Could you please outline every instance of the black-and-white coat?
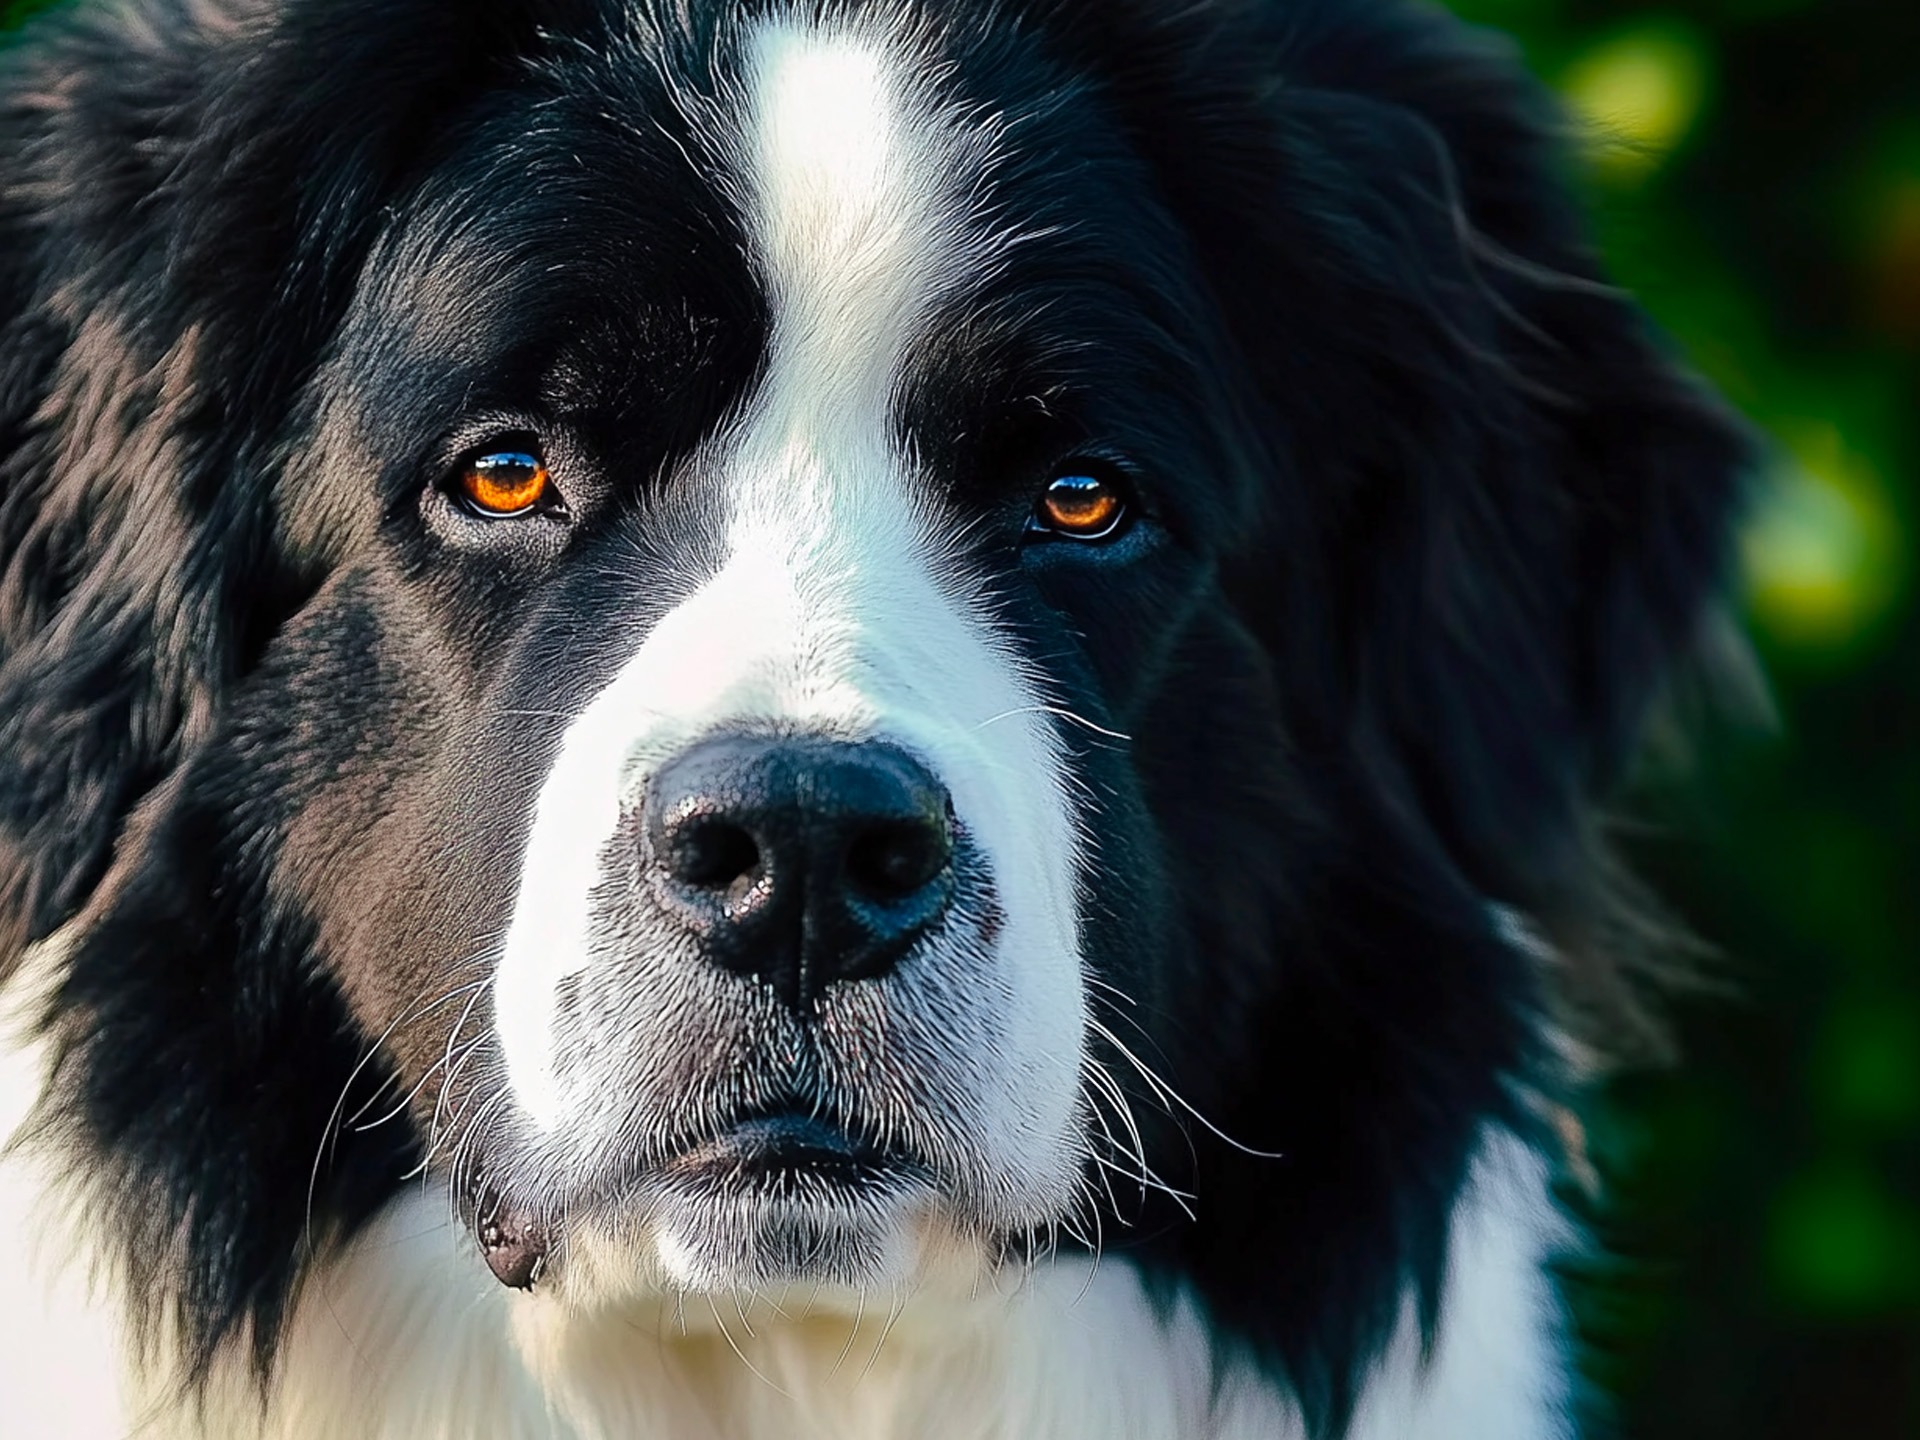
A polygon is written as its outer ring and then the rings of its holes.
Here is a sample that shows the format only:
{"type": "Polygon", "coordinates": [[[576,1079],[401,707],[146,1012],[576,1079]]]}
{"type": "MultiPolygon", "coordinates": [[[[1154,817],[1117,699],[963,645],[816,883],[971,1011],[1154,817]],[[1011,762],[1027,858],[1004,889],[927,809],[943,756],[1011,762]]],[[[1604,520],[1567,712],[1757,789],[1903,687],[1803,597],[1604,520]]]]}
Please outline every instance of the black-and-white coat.
{"type": "Polygon", "coordinates": [[[1310,1440],[1548,1440],[1576,1432],[1574,1362],[1549,1265],[1570,1238],[1552,1197],[1570,1046],[1621,1039],[1615,917],[1592,816],[1662,682],[1705,635],[1746,443],[1599,276],[1559,182],[1555,120],[1500,46],[1431,10],[1384,0],[762,0],[126,0],[48,16],[0,56],[0,967],[12,968],[0,1226],[40,1238],[0,1346],[9,1435],[1310,1440]]]}

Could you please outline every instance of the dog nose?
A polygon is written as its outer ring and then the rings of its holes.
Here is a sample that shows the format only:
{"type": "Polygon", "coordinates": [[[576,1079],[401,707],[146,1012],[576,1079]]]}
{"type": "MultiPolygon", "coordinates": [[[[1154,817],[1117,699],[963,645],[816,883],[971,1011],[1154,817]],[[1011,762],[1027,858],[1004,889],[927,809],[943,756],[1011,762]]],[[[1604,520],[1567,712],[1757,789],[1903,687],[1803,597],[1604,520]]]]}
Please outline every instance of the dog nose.
{"type": "Polygon", "coordinates": [[[894,745],[821,739],[725,736],[698,743],[661,768],[649,788],[644,811],[648,878],[659,900],[698,936],[708,958],[727,971],[763,978],[795,1009],[811,1006],[829,984],[884,976],[946,914],[955,890],[949,794],[925,766],[894,745]]]}

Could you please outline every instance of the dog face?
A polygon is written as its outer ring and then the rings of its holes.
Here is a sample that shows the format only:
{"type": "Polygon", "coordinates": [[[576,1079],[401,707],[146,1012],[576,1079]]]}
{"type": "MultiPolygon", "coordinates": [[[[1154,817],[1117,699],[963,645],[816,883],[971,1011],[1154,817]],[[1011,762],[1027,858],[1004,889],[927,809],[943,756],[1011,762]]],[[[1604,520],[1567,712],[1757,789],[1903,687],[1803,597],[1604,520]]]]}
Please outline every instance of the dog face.
{"type": "MultiPolygon", "coordinates": [[[[337,592],[316,596],[287,655],[325,712],[287,716],[328,758],[291,764],[289,877],[365,1032],[389,1037],[404,1085],[505,1272],[584,1247],[621,1252],[634,1281],[722,1291],[793,1280],[905,1283],[949,1240],[988,1249],[1078,1213],[1090,1152],[1086,974],[1131,994],[1147,933],[1125,872],[1103,874],[1091,833],[1140,851],[1092,788],[1138,794],[1123,764],[1080,764],[1070,738],[1116,747],[1130,693],[1102,684],[1077,633],[1121,623],[1166,644],[1145,596],[1191,609],[1206,571],[1148,470],[1224,474],[1204,380],[1178,425],[1126,369],[1184,370],[1217,338],[1148,290],[1178,252],[1124,256],[1000,174],[1001,136],[915,28],[771,18],[724,26],[710,91],[642,63],[562,72],[486,122],[373,255],[316,391],[314,532],[360,528],[337,592]],[[530,153],[544,106],[661,115],[654,134],[609,136],[592,159],[530,153]],[[435,745],[402,762],[373,740],[416,704],[435,745]],[[1089,338],[1073,315],[1135,311],[1119,375],[1092,374],[1125,321],[1089,338]],[[1097,894],[1132,938],[1083,947],[1082,897],[1097,894]],[[668,274],[622,257],[688,252],[668,274]],[[395,659],[388,674],[359,679],[369,651],[395,659]],[[1124,418],[1150,412],[1180,447],[1124,418]],[[578,215],[614,216],[575,240],[578,215]]],[[[1109,143],[1088,155],[1118,172],[1084,196],[1141,232],[1173,235],[1109,143]]]]}
{"type": "Polygon", "coordinates": [[[107,103],[130,70],[81,30],[11,62],[7,195],[0,423],[6,462],[0,889],[13,948],[79,916],[54,1025],[67,1041],[53,1096],[89,1164],[146,1199],[131,1262],[188,1276],[176,1305],[206,1354],[244,1321],[269,1338],[313,1214],[347,1234],[413,1169],[443,1178],[498,1276],[597,1304],[666,1289],[727,1293],[797,1280],[861,1290],[1004,1262],[1050,1232],[1126,1223],[1258,1341],[1339,1370],[1370,1341],[1333,1313],[1390,1314],[1398,1286],[1438,1284],[1443,1213],[1481,1128],[1543,1083],[1544,978],[1491,917],[1504,904],[1577,934],[1594,919],[1584,815],[1712,592],[1742,440],[1657,354],[1628,305],[1597,281],[1548,168],[1533,102],[1502,61],[1440,19],[1376,5],[1037,7],[1023,18],[876,7],[504,5],[453,18],[422,2],[339,26],[299,3],[149,41],[147,111],[107,103]],[[104,164],[146,124],[160,127],[153,171],[104,164]]]}

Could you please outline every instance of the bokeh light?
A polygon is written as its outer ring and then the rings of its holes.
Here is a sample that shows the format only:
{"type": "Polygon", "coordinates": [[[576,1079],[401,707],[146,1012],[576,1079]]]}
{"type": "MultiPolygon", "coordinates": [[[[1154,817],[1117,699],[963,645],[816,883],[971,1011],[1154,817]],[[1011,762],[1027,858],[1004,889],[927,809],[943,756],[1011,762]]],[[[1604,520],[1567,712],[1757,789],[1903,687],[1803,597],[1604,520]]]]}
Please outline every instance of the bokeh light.
{"type": "Polygon", "coordinates": [[[1641,179],[1660,165],[1677,148],[1693,128],[1708,97],[1712,66],[1711,51],[1700,31],[1669,18],[1658,18],[1633,24],[1581,50],[1559,78],[1562,95],[1586,127],[1597,168],[1610,179],[1625,182],[1641,179]]]}
{"type": "Polygon", "coordinates": [[[1658,825],[1633,847],[1639,866],[1715,952],[1706,992],[1677,1001],[1682,1060],[1672,1072],[1622,1077],[1590,1118],[1609,1197],[1594,1219],[1607,1256],[1575,1269],[1591,1369],[1630,1440],[1909,1440],[1920,1433],[1920,627],[1913,604],[1920,404],[1920,7],[1863,0],[1453,0],[1463,15],[1514,31],[1535,68],[1558,87],[1583,135],[1584,179],[1608,258],[1696,366],[1752,418],[1771,443],[1739,549],[1743,619],[1772,683],[1775,725],[1729,719],[1705,726],[1689,770],[1662,770],[1637,803],[1658,825]]]}
{"type": "Polygon", "coordinates": [[[1906,558],[1904,540],[1886,484],[1871,459],[1850,444],[1836,423],[1822,419],[1775,420],[1773,429],[1780,442],[1772,463],[1760,477],[1754,512],[1746,526],[1742,554],[1752,621],[1783,646],[1815,656],[1844,658],[1889,615],[1900,598],[1906,558]]]}

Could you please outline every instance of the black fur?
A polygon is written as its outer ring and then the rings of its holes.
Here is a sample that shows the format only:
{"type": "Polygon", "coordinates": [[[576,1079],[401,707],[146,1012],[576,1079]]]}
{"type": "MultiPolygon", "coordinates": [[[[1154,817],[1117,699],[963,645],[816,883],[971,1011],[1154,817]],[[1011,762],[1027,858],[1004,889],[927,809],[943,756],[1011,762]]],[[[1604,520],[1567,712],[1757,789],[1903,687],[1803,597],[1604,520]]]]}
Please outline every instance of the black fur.
{"type": "MultiPolygon", "coordinates": [[[[403,1124],[338,1134],[336,1098],[370,1047],[380,1054],[341,1106],[430,1074],[460,1007],[383,1035],[488,924],[482,902],[419,862],[510,849],[549,729],[490,729],[481,703],[541,676],[576,698],[608,664],[591,637],[520,622],[596,611],[595,546],[695,544],[699,526],[660,485],[753,381],[767,324],[726,209],[686,163],[686,137],[619,124],[622,114],[673,120],[660,75],[699,89],[736,5],[447,0],[144,1],[46,16],[0,56],[0,969],[79,914],[88,916],[49,1023],[65,1048],[45,1121],[72,1147],[157,1319],[176,1319],[199,1373],[230,1343],[250,1343],[264,1367],[311,1250],[351,1234],[419,1161],[437,1091],[403,1124]],[[602,485],[570,548],[448,559],[419,518],[423,481],[475,429],[526,413],[560,416],[602,485]],[[470,237],[429,258],[422,236],[470,237]]],[[[1028,249],[991,303],[930,347],[900,414],[969,517],[1020,512],[1002,477],[1063,444],[1109,447],[1167,489],[1169,543],[1127,568],[1019,561],[984,523],[978,558],[1029,653],[1123,748],[1067,734],[1101,803],[1102,881],[1085,921],[1096,961],[1140,995],[1135,1042],[1214,1123],[1269,1161],[1170,1118],[1152,1138],[1160,1171],[1196,1197],[1197,1220],[1144,1203],[1106,1225],[1158,1277],[1195,1283],[1228,1340],[1292,1383],[1321,1435],[1338,1435],[1408,1282],[1435,1305],[1449,1209],[1483,1123],[1537,1124],[1516,1097],[1559,1087],[1540,1037],[1563,1003],[1607,1043],[1609,897],[1592,818],[1665,680],[1695,647],[1722,573],[1747,440],[1604,279],[1562,183],[1560,120],[1502,46],[1428,8],[1379,0],[1042,0],[934,5],[964,98],[1026,114],[998,198],[1069,238],[1028,249]],[[1556,977],[1495,931],[1488,902],[1514,906],[1595,973],[1556,977]]]]}

